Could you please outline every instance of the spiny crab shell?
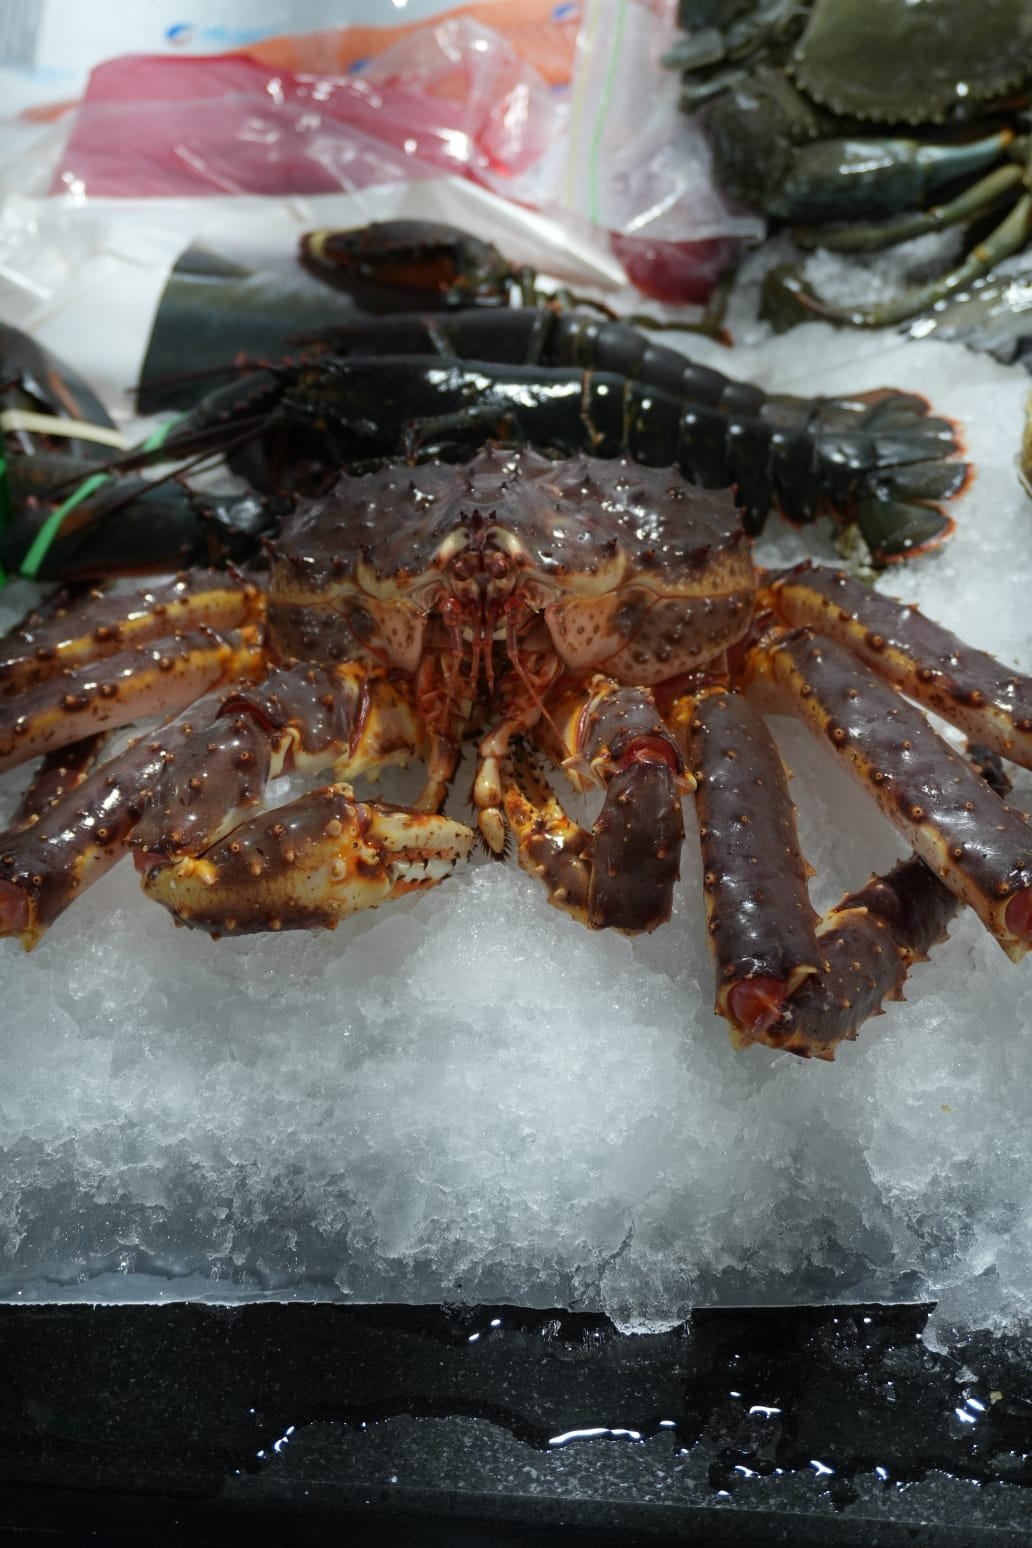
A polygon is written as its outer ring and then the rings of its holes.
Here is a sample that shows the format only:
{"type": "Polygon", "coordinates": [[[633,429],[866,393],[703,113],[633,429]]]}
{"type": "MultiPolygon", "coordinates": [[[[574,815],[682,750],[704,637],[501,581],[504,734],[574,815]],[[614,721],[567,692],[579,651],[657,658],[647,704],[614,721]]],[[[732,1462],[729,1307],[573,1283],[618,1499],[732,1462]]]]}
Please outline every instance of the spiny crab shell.
{"type": "Polygon", "coordinates": [[[482,610],[493,640],[504,642],[509,617],[521,639],[543,619],[553,649],[570,672],[604,671],[620,681],[652,685],[712,660],[746,634],[756,580],[749,545],[726,491],[698,492],[666,471],[623,462],[551,461],[538,453],[488,449],[463,468],[435,463],[412,469],[394,465],[360,479],[346,479],[325,496],[305,502],[271,548],[268,625],[273,646],[279,657],[337,661],[362,653],[414,673],[428,651],[448,649],[447,600],[457,601],[467,627],[482,610]]]}
{"type": "Polygon", "coordinates": [[[95,730],[128,724],[139,714],[138,664],[181,654],[190,672],[175,688],[182,711],[5,834],[0,849],[0,932],[33,947],[66,906],[130,847],[148,894],[182,923],[216,934],[319,927],[439,883],[479,839],[500,859],[512,847],[556,907],[592,928],[650,932],[670,918],[684,835],[683,798],[693,794],[717,984],[715,1007],[738,1039],[825,1058],[900,989],[965,901],[1015,961],[1032,948],[1032,826],[1005,802],[1001,757],[1032,767],[1032,682],[909,608],[836,571],[805,564],[783,571],[757,571],[730,493],[691,486],[677,470],[586,457],[557,463],[533,451],[486,450],[468,464],[388,465],[368,475],[344,474],[330,493],[303,503],[270,550],[267,640],[241,622],[263,603],[244,576],[195,572],[157,594],[91,600],[11,635],[6,706],[0,704],[0,756],[11,766],[95,730]],[[869,794],[915,854],[845,897],[819,921],[811,905],[785,769],[763,715],[796,715],[869,794]],[[357,798],[350,781],[414,759],[426,765],[423,788],[410,807],[357,798]],[[602,789],[602,804],[590,830],[571,819],[542,770],[562,770],[576,790],[602,789]],[[475,739],[474,828],[444,811],[465,742],[475,739]],[[326,773],[333,781],[279,807],[265,805],[267,786],[285,772],[326,773]],[[964,758],[929,726],[924,711],[940,713],[984,746],[964,758]],[[173,607],[181,624],[206,617],[205,633],[157,644],[173,607]],[[117,651],[127,628],[145,632],[143,655],[128,663],[117,651]]]}

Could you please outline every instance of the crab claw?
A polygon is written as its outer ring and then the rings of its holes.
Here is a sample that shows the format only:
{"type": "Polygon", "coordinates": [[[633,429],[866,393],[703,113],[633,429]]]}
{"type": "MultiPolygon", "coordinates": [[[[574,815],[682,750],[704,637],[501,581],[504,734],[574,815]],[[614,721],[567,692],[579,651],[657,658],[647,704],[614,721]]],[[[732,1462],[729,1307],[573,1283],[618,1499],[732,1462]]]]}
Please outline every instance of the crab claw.
{"type": "MultiPolygon", "coordinates": [[[[198,857],[151,865],[143,879],[144,892],[163,903],[182,923],[217,934],[325,926],[333,929],[340,919],[410,892],[431,887],[444,879],[459,860],[468,857],[475,835],[472,828],[443,816],[385,804],[358,802],[347,785],[333,784],[311,792],[292,803],[245,822],[198,857]]],[[[149,857],[140,856],[143,869],[149,857]]]]}

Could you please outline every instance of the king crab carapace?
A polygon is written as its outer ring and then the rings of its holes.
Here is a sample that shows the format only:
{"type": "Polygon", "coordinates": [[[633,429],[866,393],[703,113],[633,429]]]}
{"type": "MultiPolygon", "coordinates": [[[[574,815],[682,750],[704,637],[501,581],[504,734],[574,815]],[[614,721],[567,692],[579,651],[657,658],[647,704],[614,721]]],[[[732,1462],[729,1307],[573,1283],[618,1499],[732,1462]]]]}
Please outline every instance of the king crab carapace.
{"type": "Polygon", "coordinates": [[[219,935],[322,925],[442,880],[479,838],[499,858],[514,841],[521,864],[544,882],[550,902],[592,927],[646,932],[668,920],[683,836],[682,799],[692,793],[699,821],[707,919],[717,971],[716,1007],[738,1039],[823,1057],[899,991],[909,966],[942,937],[959,900],[969,904],[1014,960],[1032,945],[1032,828],[927,722],[919,703],[998,755],[1032,768],[1032,684],[917,613],[828,568],[759,572],[729,493],[698,490],[676,470],[492,448],[461,467],[437,462],[342,476],[330,493],[301,502],[270,549],[267,595],[244,577],[201,572],[141,596],[104,596],[36,618],[7,638],[0,663],[0,768],[43,754],[65,772],[63,793],[32,799],[0,843],[0,932],[33,947],[72,900],[130,847],[148,893],[184,923],[219,935]],[[786,774],[762,713],[796,714],[865,788],[914,850],[914,857],[846,897],[820,921],[811,907],[786,774]],[[174,716],[91,773],[54,750],[155,712],[159,702],[174,716]],[[424,789],[410,808],[354,797],[351,780],[415,758],[426,762],[424,789]],[[590,831],[568,817],[542,771],[545,759],[577,788],[602,787],[602,807],[590,831]],[[475,828],[443,814],[463,745],[476,742],[475,828]],[[268,780],[293,770],[330,773],[333,781],[279,808],[262,809],[268,780]]]}

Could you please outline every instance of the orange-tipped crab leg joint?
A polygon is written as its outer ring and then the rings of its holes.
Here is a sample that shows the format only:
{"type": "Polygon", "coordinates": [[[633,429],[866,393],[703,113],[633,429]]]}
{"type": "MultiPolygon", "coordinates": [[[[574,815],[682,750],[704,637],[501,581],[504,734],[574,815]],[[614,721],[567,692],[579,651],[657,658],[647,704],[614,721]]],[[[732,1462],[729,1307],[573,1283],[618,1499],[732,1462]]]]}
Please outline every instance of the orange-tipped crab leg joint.
{"type": "Polygon", "coordinates": [[[144,880],[144,891],[165,905],[181,922],[217,934],[333,926],[342,918],[440,882],[470,851],[475,835],[469,827],[437,814],[356,801],[348,786],[330,785],[242,824],[203,855],[154,868],[144,880]]]}
{"type": "Polygon", "coordinates": [[[751,692],[759,693],[765,702],[793,712],[832,750],[934,873],[972,908],[1012,959],[1019,960],[1032,943],[1032,829],[1022,816],[1005,804],[931,728],[921,713],[835,641],[817,639],[806,630],[770,634],[749,650],[743,666],[751,692]]]}
{"type": "Polygon", "coordinates": [[[30,925],[30,900],[27,894],[13,883],[0,878],[0,937],[19,935],[24,936],[30,925]]]}
{"type": "Polygon", "coordinates": [[[1015,938],[1023,942],[1026,950],[1032,943],[1032,888],[1027,887],[1012,896],[1007,903],[1004,913],[1005,925],[1015,938]]]}
{"type": "Polygon", "coordinates": [[[810,904],[806,883],[810,870],[800,851],[787,777],[775,743],[761,718],[744,699],[717,686],[678,703],[677,716],[694,779],[709,936],[717,967],[716,1012],[729,1020],[733,1035],[740,1044],[762,1039],[804,979],[821,971],[822,955],[816,936],[817,917],[810,904]]]}
{"type": "Polygon", "coordinates": [[[727,1017],[734,1032],[738,1034],[737,1042],[762,1041],[772,1025],[780,1019],[788,994],[787,982],[769,975],[755,975],[733,983],[724,996],[723,1014],[727,1017]]]}

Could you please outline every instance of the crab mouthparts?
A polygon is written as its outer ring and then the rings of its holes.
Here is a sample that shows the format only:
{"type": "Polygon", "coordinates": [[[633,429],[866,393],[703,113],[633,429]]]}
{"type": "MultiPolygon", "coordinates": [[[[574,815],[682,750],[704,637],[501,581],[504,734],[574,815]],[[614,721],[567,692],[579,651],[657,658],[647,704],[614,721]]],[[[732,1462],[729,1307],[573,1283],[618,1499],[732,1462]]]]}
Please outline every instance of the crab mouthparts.
{"type": "Polygon", "coordinates": [[[453,653],[458,660],[468,660],[468,682],[471,687],[479,682],[482,668],[488,692],[494,687],[494,642],[508,642],[508,655],[514,660],[515,634],[511,616],[507,611],[505,602],[495,597],[461,598],[452,595],[441,608],[442,616],[450,634],[453,653]]]}

